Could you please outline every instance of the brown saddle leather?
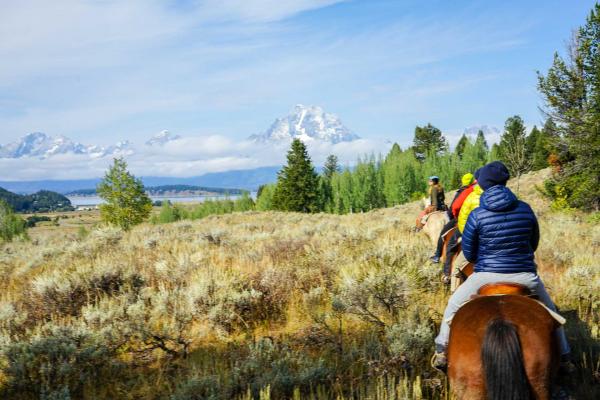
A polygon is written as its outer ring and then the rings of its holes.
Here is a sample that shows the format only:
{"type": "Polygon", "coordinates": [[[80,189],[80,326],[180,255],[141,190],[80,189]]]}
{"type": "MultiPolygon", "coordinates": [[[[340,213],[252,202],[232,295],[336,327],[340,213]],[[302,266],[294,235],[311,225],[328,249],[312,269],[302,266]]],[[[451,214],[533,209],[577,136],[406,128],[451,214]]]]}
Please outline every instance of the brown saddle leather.
{"type": "Polygon", "coordinates": [[[481,296],[502,295],[512,295],[531,296],[531,292],[530,289],[523,285],[517,283],[505,282],[498,282],[494,283],[490,283],[483,286],[478,290],[477,295],[481,296]]]}

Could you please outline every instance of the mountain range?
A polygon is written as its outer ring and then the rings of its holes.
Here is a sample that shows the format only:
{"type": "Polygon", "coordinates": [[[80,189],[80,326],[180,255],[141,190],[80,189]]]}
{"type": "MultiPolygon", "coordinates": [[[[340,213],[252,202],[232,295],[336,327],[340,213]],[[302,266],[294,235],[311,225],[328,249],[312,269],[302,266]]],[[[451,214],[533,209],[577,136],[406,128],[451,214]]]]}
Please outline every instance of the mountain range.
{"type": "Polygon", "coordinates": [[[107,147],[95,145],[84,145],[61,135],[54,137],[41,132],[35,132],[26,135],[17,141],[0,147],[0,158],[11,158],[34,157],[43,159],[62,154],[74,154],[87,155],[93,158],[120,155],[127,155],[132,153],[132,144],[128,141],[123,141],[107,147]]]}
{"type": "Polygon", "coordinates": [[[498,137],[502,134],[501,130],[494,126],[482,125],[477,125],[466,128],[463,133],[468,137],[475,138],[480,130],[483,132],[486,138],[493,138],[498,137]]]}
{"type": "MultiPolygon", "coordinates": [[[[193,149],[194,142],[166,130],[162,130],[141,144],[137,145],[129,141],[123,141],[107,146],[80,143],[61,135],[53,136],[40,132],[29,133],[13,143],[0,145],[0,161],[17,162],[25,168],[29,165],[39,166],[56,164],[63,168],[69,168],[69,159],[60,156],[77,155],[78,165],[105,163],[114,157],[125,156],[140,160],[146,160],[148,155],[152,155],[154,163],[161,161],[161,157],[169,157],[183,163],[201,163],[205,160],[192,151],[187,153],[185,160],[178,152],[182,149],[193,149]],[[54,160],[58,163],[39,164],[45,160],[54,160]]],[[[345,126],[337,115],[325,112],[321,107],[297,104],[286,116],[275,119],[268,129],[261,133],[249,136],[246,142],[250,147],[232,145],[231,153],[224,156],[245,158],[263,157],[257,165],[267,165],[265,155],[275,152],[281,153],[281,145],[297,138],[308,144],[328,144],[332,146],[341,143],[346,143],[361,139],[358,135],[345,126]]],[[[143,183],[148,186],[183,184],[224,188],[238,188],[248,190],[255,190],[262,184],[274,182],[281,167],[279,159],[269,166],[243,170],[238,169],[183,178],[155,176],[142,176],[143,183]]],[[[2,174],[12,180],[0,182],[0,186],[18,193],[32,193],[43,189],[66,193],[74,190],[94,188],[101,178],[70,180],[53,180],[13,181],[8,174],[2,174]]],[[[464,132],[469,136],[474,136],[482,129],[486,136],[497,137],[501,134],[498,128],[485,125],[468,127],[464,132]]]]}
{"type": "Polygon", "coordinates": [[[336,115],[324,112],[323,108],[316,106],[305,106],[298,103],[294,108],[286,117],[276,119],[266,131],[260,134],[250,136],[250,140],[261,143],[289,141],[295,139],[299,139],[304,142],[308,142],[316,140],[334,144],[342,142],[349,142],[361,138],[346,127],[336,115]]]}
{"type": "MultiPolygon", "coordinates": [[[[360,138],[347,128],[336,115],[324,112],[321,107],[296,105],[286,117],[276,119],[266,131],[257,135],[252,135],[247,139],[253,142],[263,144],[277,144],[298,138],[306,142],[319,141],[333,144],[352,141],[360,138]]],[[[32,157],[42,159],[64,154],[86,155],[92,158],[126,156],[145,150],[137,147],[131,141],[122,141],[110,146],[88,145],[74,141],[64,136],[51,136],[42,132],[34,132],[24,136],[15,142],[0,146],[0,158],[17,158],[32,157]]],[[[145,142],[144,146],[159,148],[170,142],[180,140],[181,136],[173,134],[167,130],[163,130],[145,142]]]]}

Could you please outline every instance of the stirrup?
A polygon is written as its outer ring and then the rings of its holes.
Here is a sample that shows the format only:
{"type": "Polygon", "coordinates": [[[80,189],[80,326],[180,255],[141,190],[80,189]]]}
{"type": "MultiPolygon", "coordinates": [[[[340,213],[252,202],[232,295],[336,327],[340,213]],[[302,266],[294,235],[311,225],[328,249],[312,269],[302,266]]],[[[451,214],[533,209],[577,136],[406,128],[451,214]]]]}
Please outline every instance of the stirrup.
{"type": "Polygon", "coordinates": [[[447,369],[447,358],[445,353],[441,353],[435,352],[432,357],[430,361],[431,367],[435,369],[444,373],[446,373],[447,369]],[[441,362],[437,360],[441,358],[441,362]],[[438,361],[437,363],[435,362],[438,361]]]}

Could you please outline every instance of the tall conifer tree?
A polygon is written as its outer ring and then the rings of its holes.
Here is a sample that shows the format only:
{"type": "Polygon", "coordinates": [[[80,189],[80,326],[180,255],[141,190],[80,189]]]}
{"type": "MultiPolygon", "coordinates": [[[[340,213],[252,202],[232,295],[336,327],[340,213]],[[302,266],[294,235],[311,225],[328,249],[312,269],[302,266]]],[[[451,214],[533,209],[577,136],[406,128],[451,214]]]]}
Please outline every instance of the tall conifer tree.
{"type": "Polygon", "coordinates": [[[287,164],[278,174],[278,179],[272,201],[273,207],[278,210],[286,211],[309,212],[315,212],[319,211],[319,183],[318,176],[311,161],[304,143],[298,139],[294,139],[287,156],[287,164]]]}

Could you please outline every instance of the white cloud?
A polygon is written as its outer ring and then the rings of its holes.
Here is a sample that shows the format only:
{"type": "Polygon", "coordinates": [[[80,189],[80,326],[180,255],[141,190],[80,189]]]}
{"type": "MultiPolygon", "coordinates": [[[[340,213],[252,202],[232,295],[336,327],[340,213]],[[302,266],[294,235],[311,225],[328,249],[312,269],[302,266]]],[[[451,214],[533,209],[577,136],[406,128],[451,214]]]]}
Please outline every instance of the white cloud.
{"type": "MultiPolygon", "coordinates": [[[[163,146],[151,146],[143,145],[135,147],[133,153],[125,157],[132,172],[139,176],[159,176],[182,177],[198,176],[206,173],[278,165],[285,163],[289,142],[263,144],[246,140],[235,142],[226,137],[215,135],[208,136],[186,137],[169,142],[163,146]]],[[[112,157],[92,158],[86,155],[61,154],[42,159],[30,157],[12,159],[0,157],[0,180],[84,179],[102,176],[112,161],[112,157]]],[[[353,165],[359,156],[386,153],[391,145],[387,142],[363,139],[334,144],[311,140],[307,145],[309,153],[315,165],[322,165],[329,154],[336,154],[342,165],[353,165]]]]}
{"type": "Polygon", "coordinates": [[[272,21],[284,19],[298,13],[324,7],[341,2],[346,0],[208,0],[201,3],[204,11],[210,16],[222,19],[235,19],[252,22],[265,21],[272,21]]]}
{"type": "MultiPolygon", "coordinates": [[[[188,132],[199,129],[244,137],[257,130],[239,131],[239,126],[262,127],[266,121],[257,118],[258,110],[272,110],[279,105],[306,102],[322,104],[337,102],[336,109],[368,112],[373,116],[397,114],[404,118],[429,111],[431,98],[476,85],[479,79],[494,79],[489,73],[474,77],[448,76],[442,72],[432,76],[427,65],[474,52],[483,52],[514,46],[518,24],[500,29],[485,18],[469,19],[467,23],[450,18],[441,22],[402,19],[379,26],[358,26],[349,31],[339,29],[334,21],[307,26],[287,20],[299,13],[335,4],[338,0],[214,0],[168,3],[157,0],[106,1],[97,2],[66,0],[59,2],[24,0],[3,4],[0,16],[0,59],[10,61],[0,63],[0,107],[0,133],[12,139],[35,130],[63,134],[81,140],[94,135],[101,139],[127,135],[130,140],[156,127],[174,129],[172,125],[183,114],[188,132]],[[209,126],[202,125],[217,112],[222,120],[209,126]]],[[[370,127],[351,115],[363,136],[370,127]]]]}

